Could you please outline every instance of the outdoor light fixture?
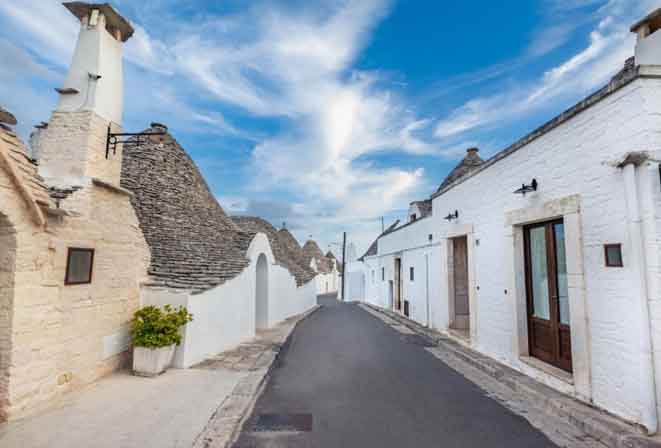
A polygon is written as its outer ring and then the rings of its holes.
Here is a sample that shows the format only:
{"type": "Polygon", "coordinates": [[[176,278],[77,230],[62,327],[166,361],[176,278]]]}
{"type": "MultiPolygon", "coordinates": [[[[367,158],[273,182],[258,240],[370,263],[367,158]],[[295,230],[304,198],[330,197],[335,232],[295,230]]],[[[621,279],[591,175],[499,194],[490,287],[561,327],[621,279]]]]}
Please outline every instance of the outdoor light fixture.
{"type": "Polygon", "coordinates": [[[459,215],[457,210],[454,211],[456,212],[448,214],[444,219],[450,222],[454,219],[458,219],[459,215]]]}
{"type": "Polygon", "coordinates": [[[522,184],[522,187],[514,191],[515,194],[522,194],[524,197],[526,193],[537,191],[538,185],[537,181],[533,178],[531,183],[530,185],[522,184]]]}
{"type": "MultiPolygon", "coordinates": [[[[154,131],[135,133],[115,133],[111,132],[111,124],[108,128],[106,144],[106,158],[108,160],[111,150],[114,156],[118,145],[131,146],[138,147],[143,144],[148,142],[152,136],[163,136],[167,133],[163,131],[154,131]]],[[[157,123],[153,123],[154,126],[157,123]]]]}

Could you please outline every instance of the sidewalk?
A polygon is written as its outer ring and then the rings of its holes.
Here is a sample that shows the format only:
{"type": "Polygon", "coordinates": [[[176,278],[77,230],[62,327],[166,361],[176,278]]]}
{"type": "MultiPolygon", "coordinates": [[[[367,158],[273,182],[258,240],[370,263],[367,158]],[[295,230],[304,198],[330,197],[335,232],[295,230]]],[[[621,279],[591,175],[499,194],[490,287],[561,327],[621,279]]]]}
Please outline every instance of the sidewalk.
{"type": "Polygon", "coordinates": [[[307,316],[309,312],[290,319],[272,329],[259,332],[256,339],[215,357],[188,370],[171,369],[157,378],[145,378],[134,376],[126,371],[115,373],[82,390],[66,396],[58,407],[38,415],[0,426],[0,446],[4,448],[72,448],[85,447],[106,448],[170,448],[189,447],[207,435],[212,422],[216,422],[216,441],[220,442],[219,433],[229,437],[249,408],[280,348],[298,322],[307,316]],[[236,400],[237,395],[245,400],[236,400]]]}

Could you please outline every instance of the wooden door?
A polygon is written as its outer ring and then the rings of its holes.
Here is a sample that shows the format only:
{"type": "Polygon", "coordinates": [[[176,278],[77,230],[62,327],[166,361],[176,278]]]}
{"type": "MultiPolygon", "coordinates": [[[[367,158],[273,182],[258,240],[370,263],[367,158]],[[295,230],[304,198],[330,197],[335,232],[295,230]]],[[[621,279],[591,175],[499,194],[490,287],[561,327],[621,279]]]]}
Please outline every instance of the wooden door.
{"type": "Polygon", "coordinates": [[[402,290],[401,285],[402,281],[401,276],[401,259],[396,257],[395,262],[395,306],[397,310],[401,310],[401,301],[402,297],[401,296],[402,290]]]}
{"type": "Polygon", "coordinates": [[[528,323],[529,349],[531,355],[567,371],[572,371],[571,341],[564,230],[563,220],[559,220],[527,226],[524,232],[528,323]]]}
{"type": "Polygon", "coordinates": [[[457,329],[469,329],[470,310],[469,301],[469,290],[467,242],[467,237],[453,238],[453,273],[454,295],[454,322],[453,327],[457,329]]]}

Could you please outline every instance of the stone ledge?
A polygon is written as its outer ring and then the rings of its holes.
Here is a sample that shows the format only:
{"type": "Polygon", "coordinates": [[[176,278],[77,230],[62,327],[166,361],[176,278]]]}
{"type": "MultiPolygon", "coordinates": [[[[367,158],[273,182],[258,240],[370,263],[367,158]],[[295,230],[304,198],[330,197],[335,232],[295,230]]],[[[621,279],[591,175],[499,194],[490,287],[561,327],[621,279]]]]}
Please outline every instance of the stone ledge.
{"type": "MultiPolygon", "coordinates": [[[[572,428],[574,432],[582,433],[608,447],[617,448],[661,448],[661,438],[644,436],[642,428],[577,400],[540,383],[532,378],[461,344],[438,332],[424,327],[394,312],[371,305],[360,303],[361,307],[372,314],[378,314],[378,319],[382,316],[385,323],[392,326],[404,326],[436,345],[435,350],[441,353],[433,354],[483,389],[488,393],[492,393],[490,381],[475,381],[475,374],[470,374],[470,370],[477,371],[484,376],[489,377],[499,386],[505,386],[509,395],[515,397],[519,407],[522,403],[529,408],[520,413],[528,419],[528,412],[533,409],[540,419],[552,419],[572,428]]],[[[509,407],[516,412],[516,408],[509,407]]]]}
{"type": "Polygon", "coordinates": [[[97,186],[101,187],[116,193],[130,197],[133,197],[133,193],[126,189],[116,185],[107,182],[97,178],[92,178],[92,183],[97,186]]]}

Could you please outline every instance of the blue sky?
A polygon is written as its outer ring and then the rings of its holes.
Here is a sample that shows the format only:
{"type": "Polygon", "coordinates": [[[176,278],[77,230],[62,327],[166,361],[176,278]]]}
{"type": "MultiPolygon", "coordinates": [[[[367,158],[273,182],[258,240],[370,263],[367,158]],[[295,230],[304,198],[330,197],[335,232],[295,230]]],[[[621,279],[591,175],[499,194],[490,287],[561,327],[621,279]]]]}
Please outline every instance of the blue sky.
{"type": "MultiPolygon", "coordinates": [[[[265,0],[245,1],[115,0],[110,2],[132,21],[137,31],[125,49],[125,128],[130,131],[143,129],[153,121],[164,122],[196,161],[222,205],[230,213],[262,215],[278,227],[284,221],[302,242],[311,235],[325,250],[346,231],[360,252],[380,230],[380,217],[402,218],[410,201],[428,197],[459,160],[468,146],[477,146],[487,158],[606,83],[633,52],[634,39],[627,27],[660,4],[661,0],[416,1],[410,0],[265,0]]],[[[47,120],[57,98],[53,88],[61,84],[74,47],[77,30],[76,20],[55,0],[13,0],[0,2],[0,103],[19,118],[19,132],[26,138],[33,124],[47,120]]]]}

